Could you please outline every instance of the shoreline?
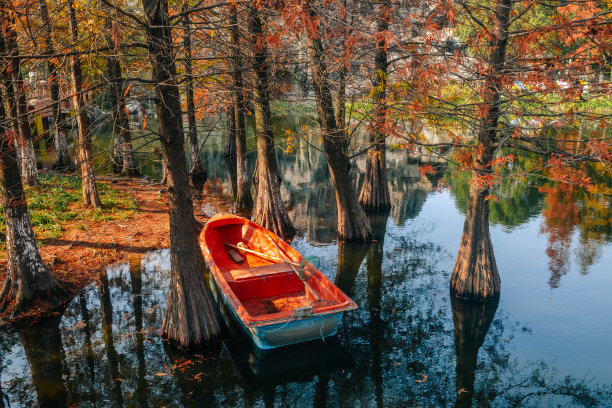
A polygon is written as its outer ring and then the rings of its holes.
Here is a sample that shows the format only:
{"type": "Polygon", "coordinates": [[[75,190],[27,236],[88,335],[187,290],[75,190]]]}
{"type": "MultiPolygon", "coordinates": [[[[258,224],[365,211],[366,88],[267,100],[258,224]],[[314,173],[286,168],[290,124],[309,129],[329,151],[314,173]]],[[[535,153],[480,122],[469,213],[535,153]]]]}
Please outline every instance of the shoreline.
{"type": "MultiPolygon", "coordinates": [[[[117,219],[106,221],[85,219],[61,221],[63,232],[58,238],[41,238],[37,236],[40,250],[43,260],[68,294],[65,299],[61,299],[57,306],[36,299],[30,311],[10,319],[11,306],[0,315],[0,324],[22,320],[33,320],[54,314],[86,286],[97,279],[106,266],[119,262],[128,262],[134,258],[140,258],[144,253],[169,247],[169,225],[167,195],[162,184],[139,179],[111,175],[98,177],[98,183],[105,183],[113,189],[131,196],[139,207],[126,219],[117,219]]],[[[217,211],[229,211],[234,207],[231,197],[218,192],[213,192],[210,182],[206,182],[201,198],[194,194],[194,213],[197,221],[203,224],[214,214],[203,213],[203,207],[211,208],[217,211]]],[[[7,254],[4,250],[0,258],[0,289],[4,283],[7,275],[7,254]]],[[[79,202],[77,206],[83,207],[79,202]]]]}

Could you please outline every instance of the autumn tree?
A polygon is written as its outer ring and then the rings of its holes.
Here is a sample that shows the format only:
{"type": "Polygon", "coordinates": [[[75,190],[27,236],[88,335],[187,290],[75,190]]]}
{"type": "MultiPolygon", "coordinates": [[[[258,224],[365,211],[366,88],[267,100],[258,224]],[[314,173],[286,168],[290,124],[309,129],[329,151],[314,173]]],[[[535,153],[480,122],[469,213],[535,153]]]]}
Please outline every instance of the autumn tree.
{"type": "MultiPolygon", "coordinates": [[[[610,137],[605,135],[606,113],[591,109],[580,109],[583,102],[595,101],[605,94],[596,88],[586,94],[578,79],[588,73],[590,64],[597,63],[609,50],[610,28],[605,23],[605,14],[592,3],[586,3],[579,13],[575,7],[503,0],[491,4],[459,1],[454,5],[440,4],[433,19],[455,28],[464,45],[448,47],[456,43],[449,40],[443,43],[440,37],[421,46],[430,52],[428,59],[420,59],[419,67],[409,66],[414,79],[406,84],[414,100],[410,105],[415,117],[419,115],[435,125],[452,119],[457,131],[448,130],[448,141],[435,143],[409,136],[411,146],[422,146],[440,157],[444,148],[454,167],[472,172],[469,202],[459,251],[451,279],[452,292],[459,298],[487,300],[500,296],[500,281],[489,231],[489,200],[494,198],[491,188],[503,177],[522,177],[525,171],[503,176],[502,170],[518,161],[531,161],[530,155],[536,154],[539,159],[528,167],[530,173],[584,186],[591,182],[583,167],[585,163],[610,163],[610,137]],[[575,121],[578,117],[586,121],[599,121],[602,129],[585,138],[576,137],[575,121]],[[433,58],[433,49],[440,50],[433,58]]],[[[432,172],[432,167],[428,165],[422,167],[424,173],[432,172]]]]}
{"type": "Polygon", "coordinates": [[[314,7],[309,0],[302,5],[303,11],[301,15],[308,39],[308,54],[311,66],[312,78],[315,95],[320,131],[331,177],[335,189],[338,220],[338,234],[341,239],[349,241],[368,241],[372,235],[371,229],[365,213],[358,201],[349,171],[349,160],[346,153],[346,133],[338,127],[335,114],[327,63],[320,31],[320,20],[314,7]]]}
{"type": "Polygon", "coordinates": [[[184,11],[188,9],[188,3],[186,0],[182,7],[182,9],[185,13],[182,21],[183,35],[184,64],[185,76],[185,94],[188,124],[188,140],[190,145],[192,165],[190,173],[190,177],[195,187],[203,185],[207,177],[207,173],[204,168],[200,156],[200,147],[198,142],[194,94],[194,84],[192,62],[191,27],[191,23],[189,13],[184,11]]]}
{"type": "Polygon", "coordinates": [[[220,326],[212,296],[206,285],[203,274],[204,260],[198,244],[196,221],[193,212],[193,204],[188,184],[187,164],[184,146],[183,125],[179,91],[176,81],[175,51],[172,40],[172,25],[169,17],[167,0],[143,0],[144,18],[143,22],[146,33],[155,91],[159,124],[159,135],[166,169],[169,205],[171,277],[168,299],[168,304],[162,327],[163,336],[173,343],[183,347],[196,347],[212,343],[220,336],[220,326]]]}
{"type": "Polygon", "coordinates": [[[71,169],[73,165],[68,148],[66,131],[62,128],[65,126],[62,116],[60,101],[60,67],[58,61],[59,60],[55,55],[55,50],[53,38],[53,28],[49,14],[46,0],[39,0],[40,16],[44,38],[47,70],[48,70],[47,76],[49,89],[51,100],[51,113],[52,121],[51,126],[53,137],[53,145],[55,152],[55,161],[54,168],[62,170],[67,170],[71,169]]]}
{"type": "Polygon", "coordinates": [[[13,16],[15,12],[11,3],[6,1],[0,1],[0,21],[2,21],[0,45],[0,54],[3,58],[2,64],[6,65],[2,70],[8,102],[11,106],[10,111],[16,123],[18,136],[17,141],[20,149],[21,169],[21,176],[25,185],[38,185],[38,177],[35,150],[29,121],[28,117],[26,87],[21,71],[21,61],[18,43],[18,37],[13,16]]]}
{"type": "Polygon", "coordinates": [[[373,120],[368,141],[372,145],[367,153],[365,177],[359,197],[360,204],[367,210],[381,210],[390,208],[391,203],[387,184],[386,167],[386,109],[385,100],[387,92],[389,34],[389,22],[391,10],[391,5],[388,0],[378,5],[375,61],[374,65],[372,98],[373,110],[372,114],[373,120]]]}
{"type": "Polygon", "coordinates": [[[104,25],[107,32],[106,43],[110,50],[106,58],[107,72],[107,80],[109,84],[109,89],[112,114],[113,152],[112,158],[114,170],[124,175],[131,176],[140,175],[136,166],[133,152],[129,119],[129,113],[126,104],[126,96],[129,95],[129,89],[125,88],[120,59],[116,53],[121,49],[121,34],[117,20],[118,16],[111,7],[106,6],[104,9],[107,14],[104,25]]]}
{"type": "MultiPolygon", "coordinates": [[[[96,183],[96,176],[94,170],[91,128],[90,120],[86,108],[85,91],[80,58],[79,53],[74,53],[71,58],[71,73],[72,99],[76,114],[79,138],[79,155],[81,170],[83,200],[84,204],[96,207],[100,207],[101,203],[96,183]]],[[[69,16],[69,30],[73,48],[76,49],[78,42],[78,25],[75,7],[72,0],[68,0],[67,4],[69,16]]]]}
{"type": "Polygon", "coordinates": [[[0,117],[1,135],[0,142],[0,190],[6,225],[6,242],[8,258],[8,276],[0,292],[0,311],[5,310],[14,300],[13,314],[16,315],[28,309],[36,298],[43,300],[50,300],[54,301],[64,295],[64,291],[44,263],[40,254],[32,227],[14,148],[15,134],[9,129],[3,101],[0,95],[0,117]]]}
{"type": "Polygon", "coordinates": [[[238,209],[247,211],[251,209],[253,204],[250,188],[251,189],[248,171],[245,114],[244,87],[241,51],[243,46],[241,40],[238,19],[238,8],[236,4],[228,5],[230,38],[231,82],[232,108],[230,111],[234,116],[233,121],[230,121],[235,138],[235,145],[237,168],[237,191],[235,197],[238,209]]]}
{"type": "Polygon", "coordinates": [[[253,87],[257,140],[257,165],[256,169],[258,173],[257,198],[253,218],[255,222],[272,231],[277,235],[285,239],[292,239],[296,231],[284,205],[280,192],[280,180],[275,150],[274,140],[271,122],[269,84],[271,80],[268,62],[268,55],[260,14],[256,6],[249,6],[249,27],[253,52],[253,67],[255,74],[253,80],[253,87]]]}

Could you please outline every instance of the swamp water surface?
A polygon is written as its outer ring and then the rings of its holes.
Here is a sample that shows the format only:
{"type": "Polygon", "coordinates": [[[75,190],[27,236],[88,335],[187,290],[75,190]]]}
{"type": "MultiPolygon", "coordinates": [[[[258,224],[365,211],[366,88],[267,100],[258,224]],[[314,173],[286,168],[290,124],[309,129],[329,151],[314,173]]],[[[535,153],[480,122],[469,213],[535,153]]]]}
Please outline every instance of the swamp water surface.
{"type": "MultiPolygon", "coordinates": [[[[169,278],[169,254],[165,249],[143,256],[140,265],[110,265],[100,282],[91,285],[72,301],[63,315],[40,326],[0,328],[0,399],[12,407],[105,406],[317,407],[580,406],[612,406],[612,251],[609,204],[585,199],[579,192],[538,188],[517,182],[501,186],[499,202],[491,203],[491,234],[503,286],[500,301],[475,305],[450,298],[449,280],[463,227],[466,185],[458,179],[422,179],[415,164],[408,164],[403,151],[390,151],[387,157],[393,209],[371,218],[377,240],[369,245],[340,244],[336,241],[334,196],[323,154],[298,139],[292,153],[278,155],[283,182],[283,196],[301,233],[292,244],[306,256],[319,257],[321,270],[358,303],[359,309],[346,314],[336,338],[265,354],[257,351],[230,327],[218,347],[198,353],[183,353],[165,345],[160,336],[169,278]]],[[[210,175],[226,195],[232,189],[222,155],[222,141],[216,140],[202,153],[210,175]]],[[[363,161],[355,164],[363,175],[363,161]]]]}

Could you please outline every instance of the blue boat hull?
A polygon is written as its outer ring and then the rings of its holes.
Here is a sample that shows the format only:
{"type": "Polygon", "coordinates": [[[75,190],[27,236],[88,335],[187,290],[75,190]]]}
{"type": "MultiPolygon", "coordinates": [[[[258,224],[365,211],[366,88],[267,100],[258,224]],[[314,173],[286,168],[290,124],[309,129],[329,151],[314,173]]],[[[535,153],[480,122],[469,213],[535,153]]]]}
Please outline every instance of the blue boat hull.
{"type": "Polygon", "coordinates": [[[231,306],[222,290],[218,286],[212,275],[213,274],[209,274],[210,286],[214,288],[213,293],[214,297],[218,304],[221,304],[221,313],[227,325],[237,325],[252,341],[259,349],[267,350],[312,340],[321,339],[336,335],[340,323],[344,313],[343,311],[322,315],[318,315],[291,320],[279,323],[253,327],[247,327],[239,317],[237,313],[231,306]]]}

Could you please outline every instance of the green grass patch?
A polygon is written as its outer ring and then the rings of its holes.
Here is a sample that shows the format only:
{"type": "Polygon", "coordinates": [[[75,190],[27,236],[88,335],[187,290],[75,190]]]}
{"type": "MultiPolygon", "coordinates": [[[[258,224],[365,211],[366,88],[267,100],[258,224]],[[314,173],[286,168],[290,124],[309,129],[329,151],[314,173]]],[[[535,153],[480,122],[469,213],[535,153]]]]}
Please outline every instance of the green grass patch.
{"type": "MultiPolygon", "coordinates": [[[[98,186],[102,207],[96,209],[77,205],[82,202],[81,181],[80,177],[43,174],[40,178],[41,186],[33,187],[26,187],[26,196],[32,224],[38,239],[50,239],[60,237],[64,231],[62,223],[72,220],[89,220],[101,222],[110,222],[116,220],[122,220],[130,218],[138,209],[137,203],[129,194],[115,189],[105,183],[98,183],[98,186]]],[[[5,250],[6,242],[6,228],[3,210],[0,205],[0,248],[5,250]]],[[[86,229],[85,224],[78,224],[82,229],[86,229]]]]}

